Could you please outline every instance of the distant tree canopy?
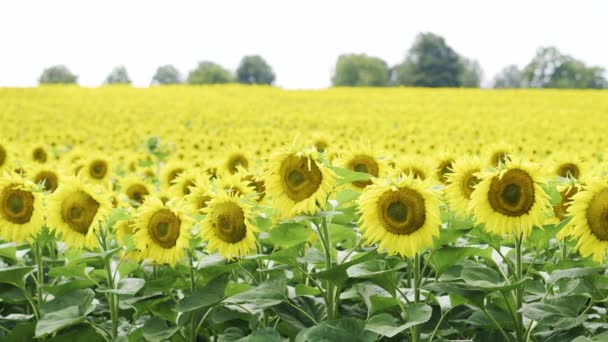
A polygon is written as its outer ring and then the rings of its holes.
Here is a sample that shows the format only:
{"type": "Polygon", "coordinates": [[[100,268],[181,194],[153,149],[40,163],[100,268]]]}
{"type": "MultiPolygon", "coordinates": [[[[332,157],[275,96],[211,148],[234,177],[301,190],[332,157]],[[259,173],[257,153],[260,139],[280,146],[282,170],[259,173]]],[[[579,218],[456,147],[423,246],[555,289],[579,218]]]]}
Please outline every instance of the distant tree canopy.
{"type": "Polygon", "coordinates": [[[522,73],[520,69],[515,65],[509,65],[501,70],[495,77],[493,83],[493,88],[521,88],[523,85],[522,73]]]}
{"type": "Polygon", "coordinates": [[[230,83],[235,81],[231,73],[218,64],[211,62],[206,61],[204,62],[199,62],[198,66],[193,70],[189,74],[187,80],[188,84],[213,84],[230,83]]]}
{"type": "Polygon", "coordinates": [[[181,76],[179,70],[175,66],[171,65],[164,65],[157,68],[156,72],[152,80],[152,84],[159,84],[163,85],[172,84],[177,84],[182,83],[181,76]]]}
{"type": "Polygon", "coordinates": [[[392,80],[394,84],[399,85],[426,87],[458,87],[463,86],[463,82],[470,84],[475,82],[475,77],[480,78],[481,75],[475,75],[476,70],[474,65],[468,65],[468,60],[463,60],[445,41],[443,37],[430,33],[420,33],[417,38],[403,63],[394,67],[393,70],[392,80]],[[467,70],[466,67],[473,67],[467,70]]]}
{"type": "Polygon", "coordinates": [[[62,65],[57,65],[44,69],[39,79],[39,84],[73,84],[77,83],[78,76],[74,75],[66,66],[62,65]]]}
{"type": "Polygon", "coordinates": [[[471,60],[461,56],[461,63],[463,67],[463,71],[461,75],[460,83],[461,87],[476,88],[480,87],[481,81],[483,76],[483,72],[481,66],[477,60],[471,60]]]}
{"type": "Polygon", "coordinates": [[[371,57],[364,54],[344,54],[339,57],[336,63],[335,70],[332,80],[333,86],[384,86],[388,85],[389,77],[389,70],[386,62],[376,57],[371,57]]]}
{"type": "Polygon", "coordinates": [[[272,69],[262,57],[258,55],[251,55],[243,57],[236,71],[236,77],[239,83],[248,84],[265,84],[269,85],[273,83],[275,79],[275,75],[272,69]]]}
{"type": "Polygon", "coordinates": [[[116,66],[107,77],[105,81],[106,84],[131,84],[131,80],[128,75],[127,71],[125,67],[121,65],[122,66],[116,66]]]}
{"type": "Polygon", "coordinates": [[[531,61],[523,70],[523,85],[527,87],[540,88],[607,88],[608,84],[604,76],[604,69],[600,67],[588,67],[581,61],[577,60],[570,56],[563,54],[555,47],[543,47],[538,49],[536,55],[531,61]]]}

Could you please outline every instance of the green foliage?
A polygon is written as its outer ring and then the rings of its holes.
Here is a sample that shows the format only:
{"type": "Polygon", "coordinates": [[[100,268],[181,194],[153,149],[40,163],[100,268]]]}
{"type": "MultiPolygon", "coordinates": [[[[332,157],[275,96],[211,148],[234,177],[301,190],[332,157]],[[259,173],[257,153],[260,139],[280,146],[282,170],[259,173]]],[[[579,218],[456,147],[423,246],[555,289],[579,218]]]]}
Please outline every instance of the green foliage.
{"type": "Polygon", "coordinates": [[[422,87],[461,87],[465,78],[470,83],[472,73],[465,75],[465,67],[460,56],[446,43],[443,37],[430,33],[420,33],[409,51],[405,61],[393,69],[392,79],[394,84],[399,85],[422,87]]]}
{"type": "Polygon", "coordinates": [[[39,84],[73,84],[77,83],[78,77],[71,72],[66,66],[62,65],[57,65],[44,69],[39,79],[39,84]]]}
{"type": "Polygon", "coordinates": [[[197,67],[189,73],[187,80],[187,84],[219,84],[230,83],[234,82],[234,79],[230,72],[218,64],[209,61],[199,62],[197,67]]]}
{"type": "Polygon", "coordinates": [[[125,67],[121,65],[122,66],[116,66],[106,78],[105,83],[106,84],[131,84],[131,80],[128,75],[127,71],[125,67]]]}
{"type": "Polygon", "coordinates": [[[246,84],[264,84],[269,85],[273,83],[275,79],[275,75],[272,69],[262,57],[258,55],[251,55],[243,57],[236,71],[236,77],[239,83],[246,84]]]}
{"type": "Polygon", "coordinates": [[[334,74],[332,78],[332,84],[335,86],[384,86],[388,85],[389,75],[389,71],[386,62],[376,57],[371,57],[364,54],[346,54],[338,57],[335,68],[334,74]]]}
{"type": "Polygon", "coordinates": [[[501,70],[500,73],[495,76],[493,83],[493,88],[521,88],[523,85],[523,76],[521,70],[515,65],[509,65],[501,70]]]}
{"type": "Polygon", "coordinates": [[[164,65],[158,67],[152,79],[152,84],[168,85],[171,84],[178,84],[182,83],[181,75],[179,71],[175,66],[171,65],[164,65]]]}

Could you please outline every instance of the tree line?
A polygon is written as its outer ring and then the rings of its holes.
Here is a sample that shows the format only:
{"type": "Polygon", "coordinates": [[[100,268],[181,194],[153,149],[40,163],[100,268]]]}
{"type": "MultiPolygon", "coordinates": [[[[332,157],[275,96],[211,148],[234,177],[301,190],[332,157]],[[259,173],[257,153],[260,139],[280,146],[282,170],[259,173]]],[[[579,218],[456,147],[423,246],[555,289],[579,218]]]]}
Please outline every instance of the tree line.
{"type": "MultiPolygon", "coordinates": [[[[402,63],[390,67],[383,59],[363,54],[343,54],[338,57],[331,80],[333,86],[364,86],[373,87],[396,86],[431,87],[480,87],[483,76],[483,72],[478,61],[461,55],[448,45],[443,37],[432,33],[420,33],[411,47],[402,63]]],[[[491,87],[498,88],[608,88],[605,70],[598,66],[587,66],[584,62],[561,52],[555,47],[540,47],[529,63],[522,69],[515,65],[509,65],[494,76],[491,87]]],[[[179,70],[172,65],[165,65],[158,67],[150,83],[155,85],[189,83],[196,84],[240,83],[247,84],[274,84],[275,73],[269,64],[259,55],[250,55],[244,56],[234,74],[217,63],[206,61],[201,62],[183,79],[179,70]]],[[[77,77],[66,66],[58,65],[44,70],[39,80],[40,84],[53,83],[77,83],[77,77]]],[[[105,80],[105,84],[130,84],[131,80],[124,65],[114,68],[105,80]]]]}

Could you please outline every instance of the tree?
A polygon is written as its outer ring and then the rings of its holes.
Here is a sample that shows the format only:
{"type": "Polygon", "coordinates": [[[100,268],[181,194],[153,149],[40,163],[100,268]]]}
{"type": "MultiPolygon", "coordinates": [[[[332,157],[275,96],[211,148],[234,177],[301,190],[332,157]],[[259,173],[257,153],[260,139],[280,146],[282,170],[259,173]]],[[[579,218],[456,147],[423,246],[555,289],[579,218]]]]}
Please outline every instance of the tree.
{"type": "Polygon", "coordinates": [[[106,84],[131,84],[131,81],[128,75],[127,71],[125,67],[121,65],[114,68],[111,72],[107,77],[105,81],[106,84]]]}
{"type": "Polygon", "coordinates": [[[257,55],[252,55],[243,57],[236,71],[236,77],[239,83],[248,84],[267,84],[269,85],[273,83],[275,79],[275,75],[272,69],[262,57],[257,55]]]}
{"type": "Polygon", "coordinates": [[[164,65],[157,68],[156,72],[152,80],[152,84],[177,84],[182,83],[181,76],[179,70],[172,65],[164,65]]]}
{"type": "Polygon", "coordinates": [[[332,78],[332,84],[335,86],[384,86],[388,85],[389,75],[388,64],[379,58],[368,56],[364,54],[345,54],[339,56],[336,65],[334,74],[332,78]]]}
{"type": "Polygon", "coordinates": [[[39,84],[73,84],[77,83],[78,76],[74,75],[66,66],[62,65],[57,65],[44,69],[39,79],[39,84]]]}
{"type": "Polygon", "coordinates": [[[523,74],[524,85],[528,87],[539,88],[606,88],[608,84],[604,76],[604,69],[597,67],[588,67],[581,61],[577,60],[570,56],[563,54],[555,47],[542,47],[537,50],[536,55],[524,69],[523,74]]]}
{"type": "Polygon", "coordinates": [[[481,66],[477,60],[471,60],[461,56],[461,62],[463,69],[460,82],[462,87],[476,88],[480,87],[480,85],[483,73],[481,66]]]}
{"type": "Polygon", "coordinates": [[[447,45],[443,37],[430,33],[421,33],[417,37],[404,62],[393,69],[392,80],[396,85],[402,85],[428,87],[457,87],[462,85],[464,69],[461,58],[451,47],[447,45]]]}
{"type": "Polygon", "coordinates": [[[214,84],[229,83],[234,82],[234,79],[230,72],[219,65],[215,63],[206,61],[204,62],[199,62],[197,68],[191,71],[188,76],[187,82],[190,84],[214,84]]]}
{"type": "Polygon", "coordinates": [[[509,65],[501,70],[494,78],[493,87],[496,88],[520,88],[523,86],[523,82],[522,73],[519,68],[515,65],[509,65]]]}

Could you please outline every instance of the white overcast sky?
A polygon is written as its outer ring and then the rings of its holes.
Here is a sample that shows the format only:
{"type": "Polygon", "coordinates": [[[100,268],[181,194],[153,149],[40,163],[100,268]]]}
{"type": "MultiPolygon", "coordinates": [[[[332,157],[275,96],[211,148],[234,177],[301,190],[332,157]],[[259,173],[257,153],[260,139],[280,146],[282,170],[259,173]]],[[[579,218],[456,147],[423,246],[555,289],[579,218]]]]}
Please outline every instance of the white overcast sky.
{"type": "Polygon", "coordinates": [[[79,76],[79,84],[87,86],[99,86],[114,66],[124,64],[136,86],[148,86],[157,66],[164,64],[175,64],[184,75],[202,60],[214,61],[234,71],[241,57],[247,54],[261,54],[277,73],[276,85],[287,88],[320,88],[329,86],[333,67],[338,56],[343,53],[364,53],[382,58],[391,65],[401,62],[418,33],[430,31],[442,35],[457,52],[480,61],[487,81],[506,64],[526,65],[539,45],[556,45],[561,50],[590,64],[608,66],[608,1],[597,0],[559,1],[506,0],[452,1],[446,0],[390,1],[376,0],[360,1],[300,0],[253,1],[249,0],[185,1],[142,1],[114,0],[66,1],[0,0],[0,86],[34,86],[43,68],[56,64],[65,64],[79,76]]]}

